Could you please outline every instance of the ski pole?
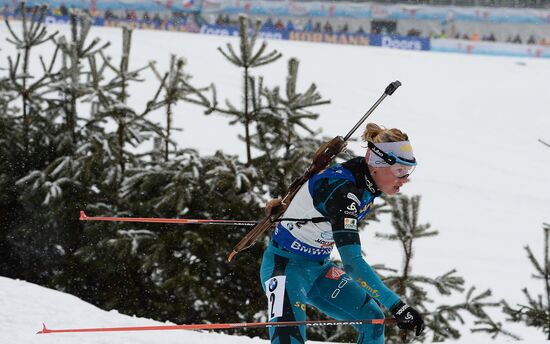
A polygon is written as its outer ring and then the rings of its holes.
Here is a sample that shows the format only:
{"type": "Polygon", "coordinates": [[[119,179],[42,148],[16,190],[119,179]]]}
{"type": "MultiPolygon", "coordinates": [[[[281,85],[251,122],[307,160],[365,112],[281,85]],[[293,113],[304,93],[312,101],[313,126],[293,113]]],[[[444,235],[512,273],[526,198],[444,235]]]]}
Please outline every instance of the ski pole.
{"type": "Polygon", "coordinates": [[[342,140],[347,141],[353,134],[379,105],[388,95],[390,96],[402,85],[400,81],[396,80],[396,81],[389,84],[382,95],[371,107],[364,115],[355,125],[342,140]]]}
{"type": "Polygon", "coordinates": [[[217,224],[226,225],[249,226],[253,226],[257,224],[257,221],[224,220],[196,219],[185,219],[163,218],[146,218],[124,217],[95,217],[87,216],[84,211],[80,211],[80,221],[103,221],[126,222],[154,223],[162,223],[185,224],[217,224]]]}
{"type": "Polygon", "coordinates": [[[179,325],[136,326],[124,327],[90,328],[58,329],[48,329],[44,323],[43,328],[36,334],[67,333],[102,332],[117,332],[140,331],[154,331],[177,330],[216,330],[225,329],[273,327],[308,326],[324,326],[347,325],[353,325],[370,324],[374,325],[395,324],[396,319],[365,319],[361,320],[321,320],[299,321],[273,322],[236,323],[193,324],[179,325]]]}

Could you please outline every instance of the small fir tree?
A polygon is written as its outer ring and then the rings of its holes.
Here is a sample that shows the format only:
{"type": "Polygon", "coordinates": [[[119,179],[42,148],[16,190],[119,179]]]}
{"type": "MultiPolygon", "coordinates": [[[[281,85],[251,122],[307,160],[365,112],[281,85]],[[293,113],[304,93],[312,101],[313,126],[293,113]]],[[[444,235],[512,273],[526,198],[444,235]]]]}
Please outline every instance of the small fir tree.
{"type": "Polygon", "coordinates": [[[89,42],[88,35],[92,25],[92,18],[85,13],[81,14],[73,10],[70,14],[71,35],[68,40],[64,35],[57,42],[58,47],[62,52],[62,66],[56,83],[49,86],[54,90],[58,92],[63,98],[57,99],[50,105],[49,111],[57,112],[61,109],[65,116],[65,128],[69,135],[71,145],[74,147],[77,141],[77,122],[79,119],[79,112],[77,108],[77,103],[83,98],[88,96],[94,92],[93,88],[88,87],[88,76],[87,72],[83,70],[84,64],[90,58],[109,46],[109,43],[105,43],[102,47],[97,47],[101,40],[97,37],[89,42]]]}
{"type": "Polygon", "coordinates": [[[538,328],[545,334],[548,340],[550,340],[550,258],[549,254],[550,250],[550,224],[543,224],[544,236],[544,258],[542,262],[537,259],[529,246],[525,247],[528,258],[532,264],[536,272],[532,277],[535,279],[544,281],[545,294],[540,294],[535,297],[529,292],[527,288],[521,289],[527,300],[527,305],[518,304],[516,308],[511,306],[505,301],[503,310],[508,316],[511,321],[525,324],[526,326],[538,328]]]}
{"type": "Polygon", "coordinates": [[[239,36],[240,42],[238,55],[229,42],[226,46],[227,52],[220,47],[217,50],[233,64],[238,67],[243,69],[243,94],[242,99],[243,105],[243,109],[239,110],[228,101],[226,102],[227,108],[220,108],[215,100],[211,106],[207,113],[218,112],[233,118],[230,124],[241,123],[244,127],[245,133],[244,140],[246,148],[247,165],[250,165],[252,160],[251,150],[252,146],[251,139],[251,127],[256,113],[251,109],[251,105],[253,94],[257,92],[253,87],[254,81],[250,74],[250,69],[266,65],[275,62],[283,55],[275,50],[270,52],[266,52],[267,44],[265,40],[256,51],[255,49],[262,22],[257,19],[250,35],[249,31],[249,24],[246,16],[239,16],[239,36]]]}
{"type": "Polygon", "coordinates": [[[155,104],[153,109],[165,107],[166,122],[165,135],[161,137],[159,143],[164,142],[163,152],[162,156],[166,162],[168,160],[170,152],[170,145],[175,149],[175,144],[172,139],[173,131],[172,123],[174,114],[173,109],[178,101],[182,101],[197,104],[206,107],[210,106],[209,100],[205,97],[204,92],[209,90],[210,87],[197,88],[190,83],[191,76],[184,72],[184,68],[186,61],[183,57],[177,58],[172,54],[170,61],[170,68],[162,78],[159,72],[152,63],[151,65],[152,69],[158,79],[161,83],[161,88],[164,93],[163,100],[155,104]]]}
{"type": "Polygon", "coordinates": [[[41,64],[43,69],[42,75],[36,75],[30,71],[31,61],[31,51],[38,46],[53,39],[57,32],[48,35],[44,22],[47,6],[33,6],[27,14],[26,1],[21,1],[20,6],[22,15],[21,20],[22,29],[21,34],[17,34],[13,29],[8,19],[4,19],[11,36],[5,39],[20,51],[14,60],[8,56],[10,83],[5,84],[9,91],[13,91],[16,99],[20,99],[21,103],[21,121],[23,125],[23,137],[22,164],[25,169],[32,159],[31,154],[31,142],[33,134],[31,131],[31,125],[37,116],[39,120],[39,114],[44,108],[48,84],[52,82],[53,72],[52,70],[56,60],[57,54],[57,49],[54,53],[48,66],[44,63],[44,60],[40,57],[41,64]]]}

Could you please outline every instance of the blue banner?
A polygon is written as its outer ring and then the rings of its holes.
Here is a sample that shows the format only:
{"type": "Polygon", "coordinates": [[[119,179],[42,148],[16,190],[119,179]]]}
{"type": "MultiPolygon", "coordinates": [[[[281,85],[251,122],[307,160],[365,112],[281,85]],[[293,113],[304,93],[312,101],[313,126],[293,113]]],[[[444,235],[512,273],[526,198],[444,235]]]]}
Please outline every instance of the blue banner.
{"type": "Polygon", "coordinates": [[[371,34],[370,39],[370,45],[373,46],[410,50],[430,50],[430,38],[414,37],[405,36],[389,35],[381,35],[371,34]]]}

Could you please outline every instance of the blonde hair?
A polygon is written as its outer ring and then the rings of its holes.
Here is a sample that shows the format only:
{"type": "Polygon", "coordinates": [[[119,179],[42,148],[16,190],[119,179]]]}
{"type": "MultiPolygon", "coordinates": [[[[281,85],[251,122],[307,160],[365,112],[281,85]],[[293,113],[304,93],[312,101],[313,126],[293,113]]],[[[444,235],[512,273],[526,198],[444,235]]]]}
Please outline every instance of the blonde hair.
{"type": "Polygon", "coordinates": [[[408,135],[400,130],[396,128],[388,129],[380,126],[374,123],[368,123],[362,135],[363,141],[367,142],[369,141],[373,143],[395,142],[404,141],[408,141],[408,135]]]}

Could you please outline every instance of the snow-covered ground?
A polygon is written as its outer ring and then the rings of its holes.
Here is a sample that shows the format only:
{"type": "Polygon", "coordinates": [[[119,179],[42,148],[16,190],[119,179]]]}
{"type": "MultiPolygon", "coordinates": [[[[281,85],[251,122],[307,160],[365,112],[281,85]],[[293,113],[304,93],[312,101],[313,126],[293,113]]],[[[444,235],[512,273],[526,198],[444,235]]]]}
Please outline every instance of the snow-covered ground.
{"type": "Polygon", "coordinates": [[[109,343],[126,344],[142,344],[159,343],[168,344],[199,343],[203,344],[216,343],[239,344],[268,343],[264,340],[227,335],[220,333],[203,333],[196,331],[166,331],[162,332],[154,331],[124,333],[120,332],[105,333],[63,334],[48,334],[36,335],[37,331],[41,330],[43,321],[50,328],[105,327],[124,326],[139,326],[160,325],[164,324],[151,320],[127,316],[114,311],[107,312],[85,302],[74,296],[26,282],[0,277],[0,322],[3,328],[0,332],[0,344],[63,344],[67,343],[94,344],[105,344],[109,343]]]}
{"type": "MultiPolygon", "coordinates": [[[[282,52],[285,58],[272,65],[256,69],[252,72],[263,76],[268,85],[283,85],[286,74],[286,60],[296,56],[301,62],[298,83],[301,91],[314,81],[323,96],[333,101],[330,105],[318,108],[321,117],[313,126],[321,128],[326,136],[344,135],[381,94],[389,82],[399,80],[404,84],[376,110],[369,120],[391,127],[399,127],[409,134],[420,164],[403,193],[422,195],[420,222],[430,222],[441,235],[417,242],[412,272],[435,277],[455,267],[468,285],[476,285],[479,290],[492,288],[495,300],[505,298],[510,304],[525,303],[521,290],[525,286],[534,294],[543,292],[543,285],[530,277],[533,271],[523,247],[528,244],[540,258],[543,247],[542,222],[550,222],[550,149],[536,141],[540,138],[550,142],[550,60],[475,56],[285,41],[270,41],[269,46],[282,52]]],[[[220,99],[227,98],[238,105],[242,82],[240,72],[215,49],[228,43],[237,44],[237,38],[142,30],[134,32],[130,65],[137,68],[155,59],[161,72],[168,67],[170,53],[186,57],[195,85],[205,85],[215,81],[220,99]]],[[[35,331],[42,320],[50,325],[122,325],[143,321],[94,310],[99,316],[87,316],[88,308],[82,310],[68,302],[50,303],[48,297],[61,297],[58,293],[3,279],[0,291],[16,297],[15,302],[3,294],[0,302],[10,302],[7,307],[0,307],[0,318],[17,326],[0,335],[1,343],[31,342],[14,339],[17,331],[35,331]],[[44,317],[34,318],[33,300],[41,303],[44,317]],[[17,297],[21,291],[26,297],[17,297]]],[[[176,111],[175,125],[185,129],[176,138],[182,147],[195,147],[206,155],[218,149],[244,156],[244,145],[236,138],[243,128],[227,126],[227,119],[217,115],[204,116],[200,108],[192,105],[179,105],[176,111]]],[[[382,223],[372,225],[362,235],[364,249],[371,263],[399,267],[402,259],[400,247],[395,243],[374,239],[374,231],[390,232],[390,223],[387,217],[382,223]]],[[[108,51],[113,57],[121,52],[121,29],[93,28],[90,35],[113,43],[108,51]]],[[[133,103],[141,109],[157,87],[157,82],[152,77],[131,90],[133,103]]],[[[14,50],[3,39],[8,33],[4,23],[0,27],[0,66],[6,66],[5,57],[14,50]]],[[[510,329],[532,343],[545,338],[540,332],[512,325],[510,329]]],[[[488,342],[490,337],[467,335],[460,343],[488,342]]],[[[94,343],[111,342],[105,336],[87,335],[81,338],[94,343]]],[[[350,143],[355,152],[364,152],[358,143],[350,143]]],[[[61,32],[69,32],[65,26],[56,26],[61,32]]],[[[157,121],[162,122],[164,118],[158,113],[157,121]]],[[[195,338],[186,332],[183,338],[195,338]]]]}

